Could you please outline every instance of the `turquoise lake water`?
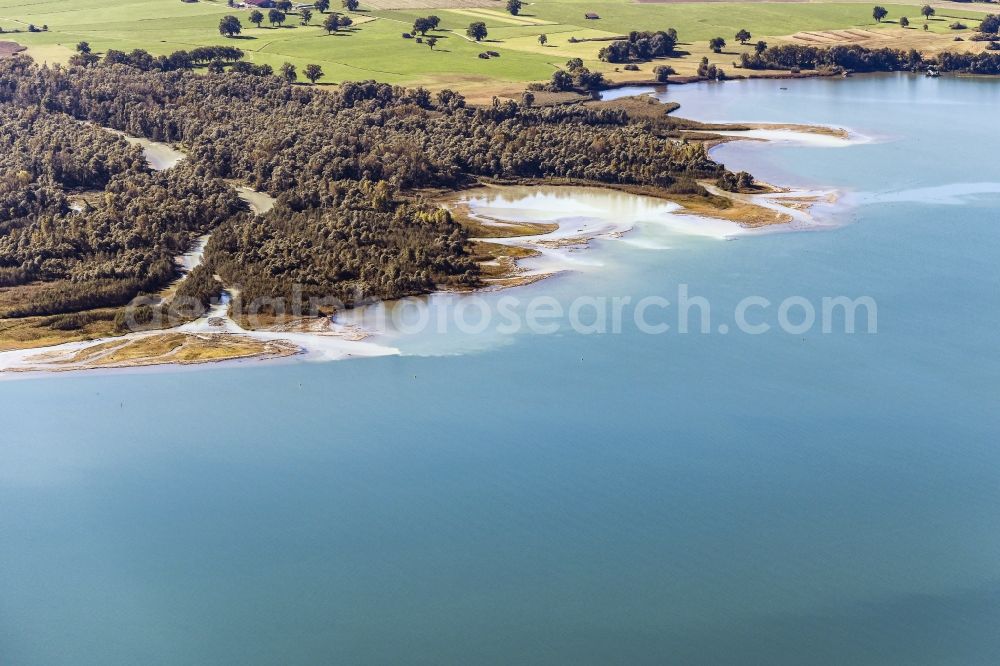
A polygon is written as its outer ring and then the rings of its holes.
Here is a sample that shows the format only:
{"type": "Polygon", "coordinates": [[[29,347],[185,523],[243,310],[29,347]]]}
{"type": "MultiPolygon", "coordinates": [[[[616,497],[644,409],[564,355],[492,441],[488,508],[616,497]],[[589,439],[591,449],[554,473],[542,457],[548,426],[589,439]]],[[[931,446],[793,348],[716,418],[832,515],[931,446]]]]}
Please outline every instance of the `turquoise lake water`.
{"type": "Polygon", "coordinates": [[[506,293],[571,301],[576,295],[674,298],[681,283],[709,301],[722,322],[741,299],[870,295],[878,304],[878,333],[643,334],[627,321],[621,334],[485,335],[396,341],[407,355],[331,363],[264,364],[196,370],[70,375],[0,382],[0,664],[18,666],[249,664],[532,664],[991,665],[1000,663],[1000,267],[1000,135],[995,130],[1000,81],[900,77],[734,82],[670,88],[684,115],[698,119],[827,123],[847,127],[871,140],[841,148],[730,143],[714,153],[720,160],[778,184],[843,191],[829,230],[716,239],[674,233],[642,224],[622,239],[597,240],[578,256],[598,265],[506,293]]]}

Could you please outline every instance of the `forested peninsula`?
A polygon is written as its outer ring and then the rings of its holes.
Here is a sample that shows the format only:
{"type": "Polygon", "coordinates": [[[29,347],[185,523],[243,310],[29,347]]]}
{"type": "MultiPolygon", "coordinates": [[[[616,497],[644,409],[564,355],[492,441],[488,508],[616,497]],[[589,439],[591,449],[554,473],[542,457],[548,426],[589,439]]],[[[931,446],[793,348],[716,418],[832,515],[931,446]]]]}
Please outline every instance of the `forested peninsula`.
{"type": "Polygon", "coordinates": [[[515,183],[541,180],[655,188],[659,191],[707,195],[695,180],[723,178],[728,172],[709,158],[702,142],[672,139],[656,120],[614,106],[562,106],[539,108],[508,100],[473,108],[456,92],[401,88],[374,82],[346,83],[328,91],[294,84],[253,68],[198,74],[186,69],[144,68],[114,59],[67,67],[38,65],[24,56],[0,60],[0,320],[43,316],[42,325],[62,330],[86,327],[94,319],[108,318],[139,294],[156,294],[179,276],[176,259],[202,234],[213,233],[202,262],[177,291],[205,306],[227,285],[238,285],[244,300],[265,297],[332,297],[349,306],[359,298],[387,299],[432,291],[442,286],[476,287],[481,277],[465,229],[433,199],[442,191],[463,188],[485,178],[515,183]],[[181,146],[188,158],[166,171],[151,171],[137,147],[104,128],[181,146]],[[264,215],[253,215],[236,193],[233,184],[244,184],[277,198],[276,206],[264,215]],[[86,206],[70,205],[73,193],[87,193],[86,206]]]}

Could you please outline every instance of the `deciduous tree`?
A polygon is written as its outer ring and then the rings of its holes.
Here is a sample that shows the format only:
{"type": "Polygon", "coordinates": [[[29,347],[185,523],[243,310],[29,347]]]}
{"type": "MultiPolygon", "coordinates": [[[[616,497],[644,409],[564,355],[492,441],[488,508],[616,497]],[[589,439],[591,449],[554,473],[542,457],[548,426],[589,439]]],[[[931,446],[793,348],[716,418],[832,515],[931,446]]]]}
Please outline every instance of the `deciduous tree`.
{"type": "Polygon", "coordinates": [[[220,34],[230,38],[241,33],[241,24],[237,17],[230,15],[220,18],[219,29],[220,34]]]}
{"type": "Polygon", "coordinates": [[[654,76],[657,82],[664,83],[668,83],[668,77],[676,73],[673,67],[666,65],[659,65],[653,68],[654,76]]]}
{"type": "Polygon", "coordinates": [[[466,32],[467,36],[474,39],[478,42],[483,40],[488,36],[487,25],[483,22],[473,22],[468,27],[466,32]]]}
{"type": "Polygon", "coordinates": [[[413,33],[420,33],[421,35],[425,35],[427,31],[433,29],[433,26],[429,19],[425,17],[419,17],[414,21],[413,28],[413,33]]]}
{"type": "Polygon", "coordinates": [[[306,78],[313,84],[325,75],[320,65],[314,64],[309,64],[304,68],[303,72],[306,78]]]}

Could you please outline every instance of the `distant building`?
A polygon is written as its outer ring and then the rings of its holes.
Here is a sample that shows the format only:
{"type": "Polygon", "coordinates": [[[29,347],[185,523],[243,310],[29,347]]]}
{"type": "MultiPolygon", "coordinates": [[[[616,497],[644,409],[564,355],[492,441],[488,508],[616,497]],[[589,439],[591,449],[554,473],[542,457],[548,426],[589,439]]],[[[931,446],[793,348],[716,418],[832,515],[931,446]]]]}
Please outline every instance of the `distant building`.
{"type": "Polygon", "coordinates": [[[244,0],[244,6],[251,7],[267,9],[274,8],[275,6],[275,0],[244,0]]]}
{"type": "Polygon", "coordinates": [[[600,18],[598,14],[593,12],[589,12],[585,14],[585,19],[592,20],[596,20],[600,18]]]}

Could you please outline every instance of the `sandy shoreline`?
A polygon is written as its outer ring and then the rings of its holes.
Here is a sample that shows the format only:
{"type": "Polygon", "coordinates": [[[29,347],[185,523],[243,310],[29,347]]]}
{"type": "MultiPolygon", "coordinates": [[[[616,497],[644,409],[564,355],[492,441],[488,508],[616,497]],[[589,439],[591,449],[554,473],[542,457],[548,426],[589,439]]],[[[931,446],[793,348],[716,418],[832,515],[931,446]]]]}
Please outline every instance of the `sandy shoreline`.
{"type": "Polygon", "coordinates": [[[697,134],[701,136],[712,135],[722,138],[714,144],[736,140],[740,140],[830,148],[842,148],[869,143],[873,141],[872,137],[841,128],[821,125],[803,125],[752,123],[727,123],[727,125],[741,125],[749,128],[744,130],[715,129],[705,130],[701,129],[681,130],[686,133],[697,134]]]}
{"type": "Polygon", "coordinates": [[[349,358],[394,355],[400,353],[396,349],[367,341],[354,329],[325,320],[314,323],[311,331],[281,330],[245,330],[229,317],[227,299],[216,305],[200,319],[170,329],[136,332],[114,337],[71,342],[53,346],[0,352],[0,379],[5,376],[92,370],[106,370],[158,366],[220,364],[272,360],[294,356],[306,361],[329,361],[349,358]]]}

